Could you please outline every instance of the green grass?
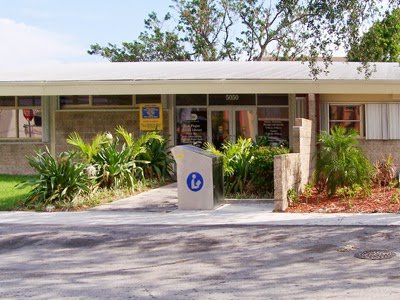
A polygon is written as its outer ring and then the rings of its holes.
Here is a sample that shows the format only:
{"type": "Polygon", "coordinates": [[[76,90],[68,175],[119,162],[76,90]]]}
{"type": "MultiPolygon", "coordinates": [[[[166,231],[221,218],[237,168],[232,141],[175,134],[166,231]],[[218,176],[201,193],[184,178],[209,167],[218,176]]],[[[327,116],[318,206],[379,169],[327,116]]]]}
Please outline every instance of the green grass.
{"type": "Polygon", "coordinates": [[[29,186],[22,188],[16,187],[16,185],[32,177],[29,176],[13,175],[4,175],[0,174],[0,211],[7,211],[16,209],[17,202],[25,197],[30,190],[29,186]]]}

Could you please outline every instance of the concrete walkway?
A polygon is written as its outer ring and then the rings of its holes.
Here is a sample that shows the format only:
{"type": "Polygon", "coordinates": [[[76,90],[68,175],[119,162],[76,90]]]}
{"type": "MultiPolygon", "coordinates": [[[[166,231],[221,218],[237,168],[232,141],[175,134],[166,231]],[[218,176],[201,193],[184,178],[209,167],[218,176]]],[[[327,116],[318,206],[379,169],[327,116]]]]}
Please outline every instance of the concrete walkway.
{"type": "Polygon", "coordinates": [[[347,214],[343,213],[337,214],[311,213],[307,214],[299,213],[273,213],[273,203],[259,204],[224,204],[214,210],[208,211],[177,210],[177,191],[176,184],[172,184],[108,204],[84,212],[55,212],[47,213],[25,212],[0,212],[0,224],[29,224],[68,225],[126,225],[130,224],[145,225],[255,225],[332,226],[400,226],[400,214],[347,214]]]}

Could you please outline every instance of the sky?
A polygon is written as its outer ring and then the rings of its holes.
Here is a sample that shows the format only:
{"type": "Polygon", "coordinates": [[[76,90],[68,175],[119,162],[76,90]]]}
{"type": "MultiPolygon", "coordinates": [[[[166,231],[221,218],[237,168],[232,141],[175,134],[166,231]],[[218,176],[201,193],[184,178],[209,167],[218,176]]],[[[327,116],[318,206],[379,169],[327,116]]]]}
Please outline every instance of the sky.
{"type": "Polygon", "coordinates": [[[105,62],[108,61],[98,56],[92,56],[86,53],[91,44],[98,43],[103,46],[108,42],[119,44],[123,41],[135,40],[144,27],[143,21],[152,10],[161,15],[166,14],[172,1],[166,0],[0,0],[0,69],[51,63],[96,62],[105,62]]]}

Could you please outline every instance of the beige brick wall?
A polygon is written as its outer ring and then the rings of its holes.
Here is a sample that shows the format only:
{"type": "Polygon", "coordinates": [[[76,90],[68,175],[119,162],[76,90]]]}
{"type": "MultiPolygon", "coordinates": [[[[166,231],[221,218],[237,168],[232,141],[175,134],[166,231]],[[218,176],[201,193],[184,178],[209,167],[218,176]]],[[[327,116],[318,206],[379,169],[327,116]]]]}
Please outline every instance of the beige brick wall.
{"type": "Polygon", "coordinates": [[[34,171],[29,165],[26,158],[28,156],[34,155],[35,151],[40,149],[44,149],[45,144],[39,143],[31,144],[33,143],[0,143],[0,174],[33,174],[34,171]]]}
{"type": "MultiPolygon", "coordinates": [[[[139,111],[57,111],[55,114],[55,148],[57,153],[71,148],[66,142],[67,137],[76,130],[84,140],[88,141],[100,132],[111,131],[114,135],[114,130],[116,126],[121,125],[136,136],[139,135],[139,111]]],[[[168,111],[165,110],[163,115],[164,117],[164,129],[163,134],[167,136],[168,134],[168,111]]]]}
{"type": "Polygon", "coordinates": [[[289,204],[287,198],[288,190],[293,189],[298,193],[303,189],[304,185],[308,183],[312,174],[314,167],[313,157],[316,150],[314,141],[315,139],[315,133],[312,121],[304,119],[296,119],[293,129],[292,153],[283,155],[275,156],[274,161],[274,201],[275,211],[285,211],[289,204]]]}
{"type": "Polygon", "coordinates": [[[371,163],[382,160],[387,158],[390,153],[393,156],[396,167],[399,169],[400,165],[400,140],[365,140],[363,139],[359,141],[359,146],[363,152],[367,157],[371,163]]]}

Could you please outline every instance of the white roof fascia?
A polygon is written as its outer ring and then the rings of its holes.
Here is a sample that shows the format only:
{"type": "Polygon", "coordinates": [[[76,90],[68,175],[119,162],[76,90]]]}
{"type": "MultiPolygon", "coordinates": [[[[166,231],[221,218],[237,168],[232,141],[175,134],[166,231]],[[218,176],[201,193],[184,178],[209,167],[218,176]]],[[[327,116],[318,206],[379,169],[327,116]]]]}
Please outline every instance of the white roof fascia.
{"type": "Polygon", "coordinates": [[[201,93],[205,94],[214,93],[310,93],[323,94],[327,93],[348,94],[400,94],[400,80],[286,80],[126,80],[116,81],[53,81],[31,82],[0,82],[0,95],[4,96],[17,95],[41,95],[45,96],[58,95],[85,95],[108,94],[190,94],[201,93]]]}

